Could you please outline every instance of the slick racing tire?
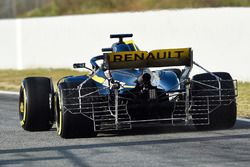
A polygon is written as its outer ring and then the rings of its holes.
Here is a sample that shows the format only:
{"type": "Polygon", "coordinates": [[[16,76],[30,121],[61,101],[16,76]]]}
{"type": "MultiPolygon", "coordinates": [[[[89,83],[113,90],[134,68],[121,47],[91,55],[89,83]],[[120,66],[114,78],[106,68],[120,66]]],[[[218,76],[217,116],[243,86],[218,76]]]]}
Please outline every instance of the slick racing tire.
{"type": "Polygon", "coordinates": [[[20,88],[19,97],[19,113],[20,123],[23,129],[29,131],[43,131],[50,130],[52,126],[54,121],[53,100],[53,85],[51,79],[43,77],[29,77],[24,79],[20,88]]]}
{"type": "MultiPolygon", "coordinates": [[[[93,120],[86,116],[86,115],[79,113],[75,108],[79,107],[79,105],[66,105],[69,104],[79,104],[79,102],[78,98],[71,98],[74,97],[78,97],[78,91],[71,91],[73,87],[74,88],[75,88],[81,83],[77,82],[70,82],[68,83],[64,82],[59,84],[55,102],[56,106],[56,115],[57,133],[63,138],[85,138],[94,137],[98,134],[94,132],[94,125],[93,120]]],[[[88,107],[89,108],[87,112],[91,112],[91,102],[87,100],[92,100],[87,98],[87,99],[83,100],[82,103],[87,103],[88,107]]],[[[85,84],[84,83],[84,87],[91,87],[93,88],[95,86],[93,82],[90,81],[85,84]]],[[[81,92],[82,95],[89,93],[88,89],[83,89],[81,92]]],[[[83,108],[81,112],[85,112],[83,108]]]]}
{"type": "MultiPolygon", "coordinates": [[[[192,95],[196,97],[192,99],[195,100],[202,101],[205,99],[200,97],[204,96],[202,97],[208,97],[210,106],[209,107],[211,111],[209,114],[209,124],[207,125],[201,125],[205,122],[201,118],[200,120],[198,119],[203,117],[198,115],[193,115],[194,120],[194,124],[196,124],[196,128],[199,130],[209,130],[224,129],[228,129],[233,127],[236,121],[237,114],[237,110],[235,96],[235,90],[234,83],[230,74],[223,72],[216,72],[214,74],[221,78],[221,100],[222,100],[220,104],[218,104],[219,102],[218,91],[215,90],[213,91],[207,86],[194,82],[191,85],[191,87],[192,95]]],[[[216,79],[216,78],[209,73],[202,73],[204,74],[199,74],[194,76],[192,80],[200,82],[216,87],[218,87],[218,83],[216,79]]],[[[198,102],[199,105],[203,102],[198,102]]]]}

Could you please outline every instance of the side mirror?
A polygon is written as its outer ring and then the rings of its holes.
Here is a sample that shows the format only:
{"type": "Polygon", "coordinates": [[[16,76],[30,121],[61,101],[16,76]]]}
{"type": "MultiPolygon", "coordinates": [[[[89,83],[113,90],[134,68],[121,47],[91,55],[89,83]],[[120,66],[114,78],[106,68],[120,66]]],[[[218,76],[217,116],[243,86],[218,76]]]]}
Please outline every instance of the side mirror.
{"type": "Polygon", "coordinates": [[[94,72],[94,70],[88,67],[87,68],[85,63],[74,63],[73,66],[74,69],[81,68],[87,69],[88,70],[92,72],[93,74],[94,72]]]}
{"type": "Polygon", "coordinates": [[[112,52],[114,50],[111,48],[102,48],[102,52],[112,52]]]}
{"type": "Polygon", "coordinates": [[[73,66],[73,68],[76,68],[74,69],[79,68],[85,68],[85,63],[74,63],[73,66]]]}

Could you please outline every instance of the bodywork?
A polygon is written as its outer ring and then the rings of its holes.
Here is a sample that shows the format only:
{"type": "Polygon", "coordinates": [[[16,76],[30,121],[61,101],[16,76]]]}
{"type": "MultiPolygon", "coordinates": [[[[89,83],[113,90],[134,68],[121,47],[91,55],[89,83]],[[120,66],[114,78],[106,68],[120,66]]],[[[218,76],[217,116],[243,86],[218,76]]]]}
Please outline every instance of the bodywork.
{"type": "MultiPolygon", "coordinates": [[[[228,91],[228,95],[223,92],[223,96],[229,96],[226,99],[222,97],[221,92],[224,91],[220,86],[221,79],[198,64],[193,61],[193,53],[191,48],[164,49],[149,51],[140,51],[133,41],[124,42],[123,38],[132,36],[130,35],[117,35],[110,37],[119,38],[119,42],[113,44],[111,48],[103,48],[103,54],[92,58],[91,61],[92,68],[85,67],[85,64],[74,64],[74,68],[86,68],[92,72],[88,76],[65,77],[57,84],[64,93],[64,101],[68,101],[62,106],[65,108],[64,112],[83,115],[93,121],[94,128],[95,132],[104,131],[121,130],[130,129],[135,125],[141,123],[162,123],[174,125],[209,125],[209,114],[222,105],[227,105],[235,101],[235,95],[231,96],[230,92],[235,91],[237,87],[228,91]],[[206,84],[206,81],[203,82],[190,79],[190,74],[194,64],[195,65],[215,77],[214,84],[206,84]],[[193,83],[206,85],[208,90],[215,91],[218,98],[212,101],[210,96],[198,96],[196,90],[191,89],[193,83]],[[63,87],[66,83],[67,87],[63,87]],[[202,104],[198,101],[203,101],[202,104]]],[[[222,82],[233,82],[231,80],[222,82]]]]}

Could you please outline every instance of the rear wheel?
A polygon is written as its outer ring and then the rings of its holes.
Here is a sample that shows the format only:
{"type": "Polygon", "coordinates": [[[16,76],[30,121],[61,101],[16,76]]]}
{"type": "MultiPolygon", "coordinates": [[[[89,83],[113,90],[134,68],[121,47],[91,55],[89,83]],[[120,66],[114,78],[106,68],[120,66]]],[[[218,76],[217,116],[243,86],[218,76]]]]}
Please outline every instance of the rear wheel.
{"type": "MultiPolygon", "coordinates": [[[[67,83],[64,82],[59,84],[56,99],[56,115],[57,131],[60,136],[64,138],[79,138],[94,137],[98,134],[94,132],[94,124],[92,119],[90,119],[91,115],[87,115],[79,113],[79,109],[75,109],[80,107],[78,106],[80,105],[66,105],[69,104],[78,104],[80,100],[73,98],[72,100],[72,97],[78,97],[78,91],[74,90],[74,91],[70,89],[75,88],[80,84],[79,82],[75,82],[67,83]]],[[[84,85],[85,86],[90,87],[94,87],[94,83],[90,82],[89,82],[84,85]]],[[[81,92],[82,95],[89,93],[88,89],[83,89],[81,92]]],[[[89,101],[88,108],[89,106],[88,112],[91,112],[91,101],[89,101]]],[[[86,100],[92,100],[87,98],[84,102],[83,100],[82,103],[88,103],[88,101],[86,100]]],[[[83,109],[82,112],[84,113],[83,109]]]]}
{"type": "MultiPolygon", "coordinates": [[[[201,119],[199,120],[202,116],[197,115],[193,115],[193,119],[194,118],[198,120],[194,120],[197,129],[202,130],[225,129],[227,129],[233,127],[236,121],[237,113],[234,86],[234,84],[230,75],[230,74],[223,72],[218,72],[214,74],[221,78],[221,101],[219,101],[219,91],[214,89],[211,90],[211,87],[194,82],[191,86],[192,94],[195,98],[193,100],[204,101],[205,98],[209,98],[209,105],[210,109],[209,118],[209,125],[202,125],[205,121],[201,119]]],[[[202,74],[194,75],[193,80],[196,81],[212,86],[216,87],[220,87],[215,77],[213,76],[209,73],[206,73],[202,74]]],[[[202,104],[202,102],[198,102],[198,104],[202,104]]]]}
{"type": "Polygon", "coordinates": [[[54,119],[54,115],[52,104],[53,106],[53,86],[51,81],[49,78],[41,77],[28,77],[23,80],[20,90],[19,99],[19,111],[20,123],[23,129],[30,131],[43,131],[51,129],[54,119]]]}

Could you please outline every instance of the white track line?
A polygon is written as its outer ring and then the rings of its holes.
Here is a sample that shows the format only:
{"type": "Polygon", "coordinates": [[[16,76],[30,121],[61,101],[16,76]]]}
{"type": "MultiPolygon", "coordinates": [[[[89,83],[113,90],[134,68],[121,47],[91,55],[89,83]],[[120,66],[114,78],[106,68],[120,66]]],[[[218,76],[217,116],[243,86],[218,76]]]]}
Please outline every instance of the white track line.
{"type": "Polygon", "coordinates": [[[250,119],[238,117],[237,120],[241,121],[250,122],[250,119]]]}
{"type": "Polygon", "coordinates": [[[13,95],[19,95],[19,92],[7,91],[0,91],[0,94],[4,94],[13,95]]]}

